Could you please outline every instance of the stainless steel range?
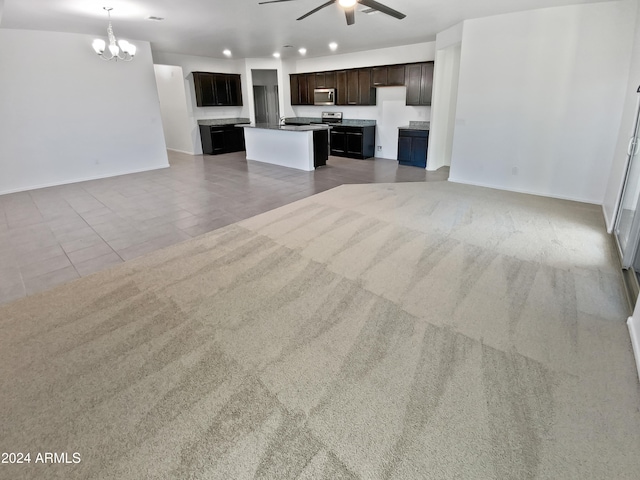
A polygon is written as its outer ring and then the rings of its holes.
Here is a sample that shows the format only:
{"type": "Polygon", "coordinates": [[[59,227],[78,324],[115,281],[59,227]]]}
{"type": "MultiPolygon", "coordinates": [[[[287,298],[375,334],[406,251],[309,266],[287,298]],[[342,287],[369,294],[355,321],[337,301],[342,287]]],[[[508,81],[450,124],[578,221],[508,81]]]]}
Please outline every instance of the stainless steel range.
{"type": "Polygon", "coordinates": [[[321,118],[322,122],[322,123],[329,124],[338,124],[342,123],[343,116],[343,112],[322,112],[321,118]]]}

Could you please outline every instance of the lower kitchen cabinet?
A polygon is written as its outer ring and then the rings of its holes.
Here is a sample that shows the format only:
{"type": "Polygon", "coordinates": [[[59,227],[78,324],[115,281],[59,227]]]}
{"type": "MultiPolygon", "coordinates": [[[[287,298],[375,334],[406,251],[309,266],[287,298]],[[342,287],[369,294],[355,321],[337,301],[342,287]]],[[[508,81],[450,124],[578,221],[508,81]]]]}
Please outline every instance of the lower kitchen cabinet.
{"type": "Polygon", "coordinates": [[[358,127],[348,126],[335,126],[331,129],[330,140],[331,155],[338,156],[362,159],[374,157],[375,147],[375,126],[358,127]]]}
{"type": "Polygon", "coordinates": [[[398,162],[402,165],[416,166],[426,168],[426,164],[428,143],[429,130],[421,130],[399,129],[398,152],[398,162]]]}
{"type": "Polygon", "coordinates": [[[241,151],[245,151],[244,134],[244,129],[242,128],[227,125],[223,126],[218,126],[200,125],[200,130],[203,153],[213,155],[241,151]]]}
{"type": "Polygon", "coordinates": [[[316,168],[320,166],[325,166],[328,159],[329,147],[329,138],[327,128],[322,130],[317,130],[313,132],[314,167],[316,168]]]}

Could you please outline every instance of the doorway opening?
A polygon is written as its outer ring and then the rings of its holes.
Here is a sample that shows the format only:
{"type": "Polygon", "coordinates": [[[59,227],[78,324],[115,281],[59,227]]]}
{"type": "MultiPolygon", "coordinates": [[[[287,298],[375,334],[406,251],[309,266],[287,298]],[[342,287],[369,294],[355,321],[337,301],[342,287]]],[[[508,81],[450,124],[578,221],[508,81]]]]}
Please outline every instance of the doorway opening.
{"type": "Polygon", "coordinates": [[[427,170],[433,171],[445,166],[451,166],[457,101],[461,51],[461,45],[458,44],[436,51],[436,66],[434,82],[434,99],[432,107],[431,129],[429,133],[429,144],[427,164],[427,170]]]}
{"type": "Polygon", "coordinates": [[[252,69],[252,76],[254,103],[255,122],[265,124],[278,124],[280,119],[279,106],[279,99],[277,70],[260,70],[252,69]]]}

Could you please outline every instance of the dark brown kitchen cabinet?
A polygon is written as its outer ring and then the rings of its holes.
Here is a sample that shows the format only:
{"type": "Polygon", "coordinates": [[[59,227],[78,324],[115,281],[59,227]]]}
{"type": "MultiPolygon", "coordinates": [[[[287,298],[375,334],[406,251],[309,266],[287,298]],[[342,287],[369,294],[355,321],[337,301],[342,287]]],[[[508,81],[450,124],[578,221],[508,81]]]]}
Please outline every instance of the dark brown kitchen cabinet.
{"type": "Polygon", "coordinates": [[[314,90],[316,87],[316,74],[312,73],[305,74],[290,74],[291,96],[291,105],[314,105],[314,90]]]}
{"type": "Polygon", "coordinates": [[[346,105],[358,105],[359,95],[358,70],[347,70],[347,88],[346,105]]]}
{"type": "Polygon", "coordinates": [[[405,65],[393,65],[388,67],[388,73],[387,80],[388,78],[387,86],[405,86],[405,65]]]}
{"type": "Polygon", "coordinates": [[[407,105],[431,105],[434,62],[420,62],[422,63],[387,65],[343,70],[296,74],[291,74],[291,105],[314,105],[313,92],[315,88],[336,88],[336,105],[343,106],[376,105],[376,87],[399,86],[407,86],[407,105]]]}
{"type": "Polygon", "coordinates": [[[405,86],[405,64],[400,65],[394,65],[374,67],[372,69],[372,81],[374,87],[393,86],[405,86]]]}
{"type": "Polygon", "coordinates": [[[216,106],[242,106],[241,81],[240,75],[236,74],[228,74],[205,72],[193,72],[194,84],[196,99],[196,103],[198,107],[216,106]]]}
{"type": "Polygon", "coordinates": [[[372,82],[372,68],[364,68],[358,70],[358,105],[376,105],[376,92],[372,82]]]}
{"type": "Polygon", "coordinates": [[[307,92],[307,97],[306,101],[307,101],[306,105],[314,105],[314,91],[316,87],[315,74],[313,73],[304,74],[306,82],[307,92]]]}
{"type": "Polygon", "coordinates": [[[291,101],[291,105],[300,105],[299,77],[299,75],[291,74],[290,77],[290,83],[291,101]]]}
{"type": "Polygon", "coordinates": [[[358,127],[352,126],[335,126],[331,128],[330,139],[330,147],[331,155],[345,157],[363,159],[373,157],[375,149],[375,126],[358,127]]]}
{"type": "Polygon", "coordinates": [[[406,66],[405,75],[405,80],[407,89],[406,100],[406,105],[418,106],[431,105],[433,80],[434,62],[428,62],[419,64],[411,64],[406,66]]]}
{"type": "Polygon", "coordinates": [[[371,79],[371,68],[348,70],[344,73],[344,78],[341,74],[344,72],[338,72],[337,81],[337,105],[375,105],[376,101],[375,89],[373,87],[371,79]]]}
{"type": "Polygon", "coordinates": [[[348,86],[347,77],[347,70],[336,72],[336,105],[347,105],[347,84],[348,86]]]}
{"type": "Polygon", "coordinates": [[[315,88],[336,88],[336,72],[319,72],[315,74],[315,88]]]}
{"type": "Polygon", "coordinates": [[[298,80],[299,90],[299,101],[298,105],[310,105],[309,98],[309,90],[307,81],[307,77],[303,74],[297,76],[298,80]]]}
{"type": "Polygon", "coordinates": [[[204,154],[214,155],[241,151],[245,151],[244,134],[244,128],[231,125],[217,125],[213,126],[205,125],[200,125],[200,129],[201,141],[204,154]]]}

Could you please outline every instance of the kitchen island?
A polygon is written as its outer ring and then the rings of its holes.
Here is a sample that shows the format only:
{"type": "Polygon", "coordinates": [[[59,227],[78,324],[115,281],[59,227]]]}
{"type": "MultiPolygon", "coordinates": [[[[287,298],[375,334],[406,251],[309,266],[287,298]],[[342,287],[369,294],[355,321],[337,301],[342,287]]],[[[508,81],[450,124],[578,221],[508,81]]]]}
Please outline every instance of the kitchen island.
{"type": "Polygon", "coordinates": [[[317,167],[325,165],[328,158],[328,135],[329,127],[325,125],[283,125],[258,124],[254,125],[238,125],[244,129],[244,134],[247,159],[267,163],[308,171],[312,171],[317,167]]]}

